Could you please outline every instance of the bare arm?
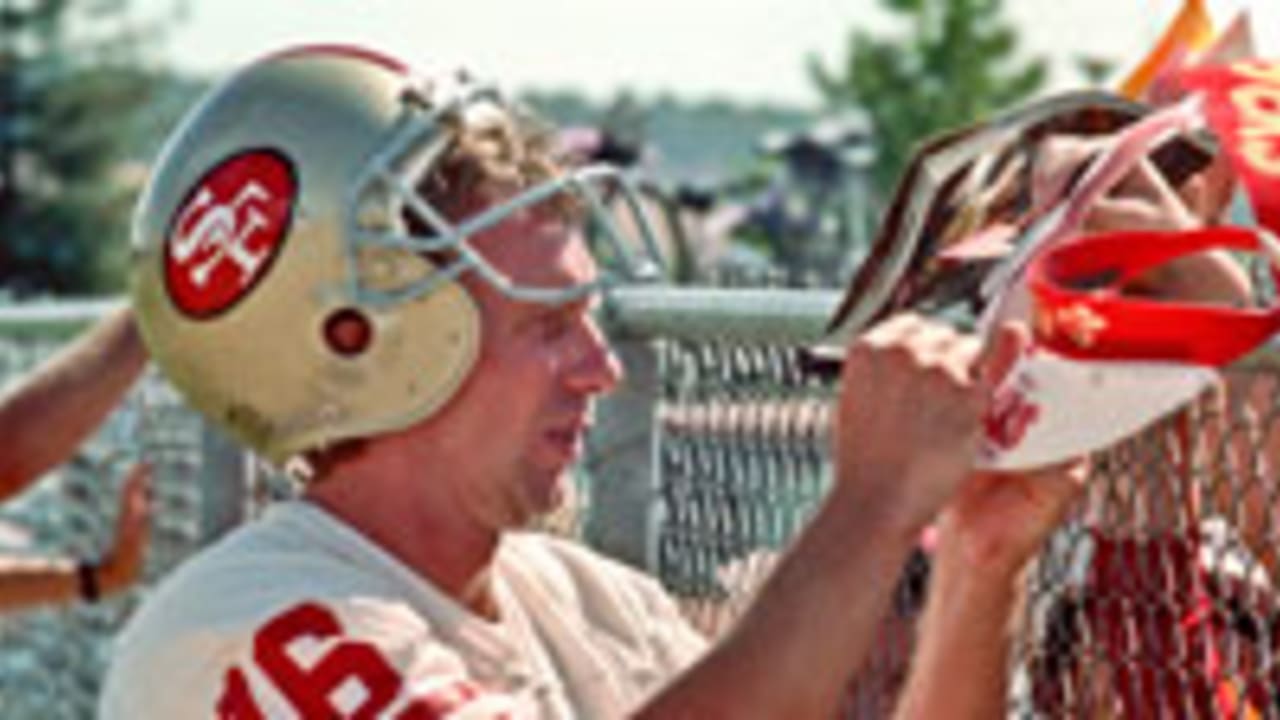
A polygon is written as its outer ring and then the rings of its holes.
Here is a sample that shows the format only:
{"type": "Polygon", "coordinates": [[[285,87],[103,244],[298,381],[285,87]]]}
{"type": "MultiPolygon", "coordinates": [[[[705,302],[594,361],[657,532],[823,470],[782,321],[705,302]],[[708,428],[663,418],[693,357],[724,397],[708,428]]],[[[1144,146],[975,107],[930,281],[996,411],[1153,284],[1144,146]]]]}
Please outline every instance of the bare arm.
{"type": "MultiPolygon", "coordinates": [[[[102,560],[87,570],[94,576],[88,580],[99,595],[108,595],[121,591],[134,583],[141,574],[145,550],[149,536],[149,470],[143,465],[133,470],[121,493],[114,544],[102,560]]],[[[71,559],[0,558],[0,613],[41,605],[69,603],[84,599],[80,563],[71,559]]]]}
{"type": "Polygon", "coordinates": [[[72,603],[80,598],[80,588],[76,561],[68,558],[44,559],[11,557],[0,560],[0,611],[5,613],[37,606],[72,603]]]}
{"type": "Polygon", "coordinates": [[[72,344],[44,363],[0,398],[0,436],[6,440],[0,447],[0,502],[18,494],[43,473],[67,459],[75,449],[106,417],[139,375],[146,362],[146,354],[130,311],[123,308],[105,317],[72,344]]]}
{"type": "Polygon", "coordinates": [[[719,644],[655,698],[639,713],[643,717],[813,718],[835,716],[846,685],[870,651],[880,619],[887,610],[898,574],[917,534],[965,478],[976,446],[980,408],[989,389],[972,378],[973,344],[950,331],[910,316],[899,316],[873,329],[847,353],[837,407],[835,440],[836,482],[822,509],[798,539],[744,616],[719,644]]]}
{"type": "Polygon", "coordinates": [[[1023,569],[1062,518],[1070,502],[1079,494],[1084,474],[1083,463],[1025,475],[981,474],[971,479],[943,515],[927,604],[919,635],[918,648],[896,716],[901,720],[947,717],[958,720],[1001,717],[1007,714],[1009,662],[1013,623],[1022,598],[1023,569]]]}
{"type": "Polygon", "coordinates": [[[899,720],[923,720],[937,717],[986,719],[1006,716],[1011,627],[1018,601],[1017,572],[1009,576],[1000,572],[984,577],[964,577],[963,561],[939,556],[930,589],[930,601],[919,629],[918,649],[895,715],[899,720]]]}
{"type": "MultiPolygon", "coordinates": [[[[912,720],[944,717],[957,720],[994,718],[1006,715],[1007,689],[1013,621],[1021,599],[1021,579],[1024,568],[1059,522],[1083,485],[1085,464],[1078,462],[1026,473],[976,473],[966,481],[941,516],[928,599],[918,635],[917,651],[895,715],[901,720],[912,720]]],[[[1007,326],[995,337],[995,353],[984,369],[994,378],[1001,378],[1029,340],[1022,326],[1007,326]]]]}

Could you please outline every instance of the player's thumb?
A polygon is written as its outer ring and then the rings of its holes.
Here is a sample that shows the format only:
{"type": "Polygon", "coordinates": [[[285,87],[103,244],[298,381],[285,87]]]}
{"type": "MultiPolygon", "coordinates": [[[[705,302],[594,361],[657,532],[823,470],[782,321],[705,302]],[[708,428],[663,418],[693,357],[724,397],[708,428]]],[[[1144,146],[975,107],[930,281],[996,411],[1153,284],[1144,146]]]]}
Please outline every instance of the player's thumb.
{"type": "Polygon", "coordinates": [[[1007,321],[995,328],[988,338],[974,364],[974,376],[981,396],[989,399],[1030,343],[1029,330],[1024,323],[1016,321],[1007,321]]]}

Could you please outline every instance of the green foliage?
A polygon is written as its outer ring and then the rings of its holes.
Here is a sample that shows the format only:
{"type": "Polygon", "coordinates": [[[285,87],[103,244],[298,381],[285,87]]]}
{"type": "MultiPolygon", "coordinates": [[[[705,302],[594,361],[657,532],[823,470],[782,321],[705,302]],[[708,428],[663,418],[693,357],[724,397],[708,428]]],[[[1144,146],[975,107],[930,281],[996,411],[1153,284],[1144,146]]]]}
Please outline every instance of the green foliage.
{"type": "Polygon", "coordinates": [[[809,57],[808,72],[827,103],[835,107],[860,106],[871,116],[876,135],[877,158],[874,169],[876,187],[883,196],[904,168],[915,144],[943,129],[967,124],[1035,93],[1045,82],[1047,66],[1040,58],[1016,63],[1017,37],[1015,30],[1001,19],[1001,0],[881,0],[882,5],[907,30],[899,36],[881,37],[859,29],[852,31],[843,63],[828,66],[816,57],[809,57]]]}
{"type": "Polygon", "coordinates": [[[120,290],[127,244],[127,221],[137,183],[129,181],[127,148],[140,110],[148,105],[159,76],[144,67],[141,54],[154,30],[131,24],[127,0],[73,3],[62,0],[0,0],[0,289],[17,294],[47,292],[85,294],[120,290]]]}

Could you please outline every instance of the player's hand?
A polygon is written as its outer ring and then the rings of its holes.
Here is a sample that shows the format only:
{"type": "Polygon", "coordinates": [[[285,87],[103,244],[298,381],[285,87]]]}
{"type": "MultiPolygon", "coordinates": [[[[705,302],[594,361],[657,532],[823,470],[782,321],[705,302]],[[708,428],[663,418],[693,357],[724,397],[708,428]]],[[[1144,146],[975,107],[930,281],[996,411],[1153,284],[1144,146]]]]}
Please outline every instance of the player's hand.
{"type": "MultiPolygon", "coordinates": [[[[1205,224],[1186,205],[1183,199],[1146,160],[1111,194],[1098,202],[1091,210],[1085,222],[1087,228],[1096,231],[1121,230],[1142,230],[1175,231],[1196,229],[1205,224]]],[[[1126,292],[1155,297],[1200,302],[1247,305],[1253,297],[1248,273],[1224,251],[1208,251],[1178,258],[1151,270],[1125,288],[1126,292]]]]}
{"type": "Polygon", "coordinates": [[[151,467],[145,464],[139,464],[132,469],[121,491],[113,546],[104,557],[99,568],[99,576],[102,593],[108,594],[122,590],[134,583],[140,576],[144,566],[145,554],[150,534],[150,499],[151,467]]]}
{"type": "Polygon", "coordinates": [[[1172,231],[1197,229],[1205,223],[1193,213],[1184,200],[1148,159],[1144,159],[1114,188],[1091,207],[1084,223],[1085,229],[1092,231],[1123,229],[1143,229],[1172,231]]]}
{"type": "Polygon", "coordinates": [[[851,508],[869,503],[882,510],[891,528],[911,535],[931,519],[969,473],[978,443],[981,414],[991,390],[987,376],[973,370],[979,347],[976,339],[915,315],[903,313],[870,329],[850,346],[843,367],[833,436],[837,483],[832,496],[848,499],[851,508]]]}
{"type": "Polygon", "coordinates": [[[1084,461],[1076,461],[1025,473],[1008,473],[980,472],[968,479],[952,503],[946,508],[939,526],[938,547],[956,549],[962,562],[972,571],[984,574],[1008,575],[1020,569],[1039,549],[1050,534],[1061,522],[1071,503],[1081,492],[1086,474],[1084,461]]]}
{"type": "MultiPolygon", "coordinates": [[[[1085,459],[1080,459],[1028,472],[975,472],[968,477],[944,512],[939,527],[939,547],[941,552],[954,554],[972,572],[1006,574],[1019,570],[1030,559],[1061,520],[1070,504],[1080,494],[1086,475],[1085,459]]],[[[1029,340],[1025,326],[1011,322],[999,329],[981,362],[980,370],[988,375],[984,384],[989,386],[1005,376],[1029,340]]]]}
{"type": "MultiPolygon", "coordinates": [[[[1144,159],[1119,184],[1091,207],[1084,221],[1084,230],[1091,232],[1126,230],[1181,231],[1195,229],[1214,222],[1219,204],[1212,196],[1220,184],[1230,184],[1230,178],[1218,178],[1217,163],[1175,189],[1148,159],[1144,159]]],[[[1246,271],[1225,252],[1212,251],[1176,259],[1145,274],[1125,290],[1136,294],[1184,300],[1246,305],[1252,297],[1251,284],[1246,271]]],[[[1038,155],[1035,178],[1036,194],[1041,204],[1058,200],[1069,179],[1079,174],[1080,167],[1103,149],[1105,140],[1062,136],[1045,140],[1038,155]]]]}

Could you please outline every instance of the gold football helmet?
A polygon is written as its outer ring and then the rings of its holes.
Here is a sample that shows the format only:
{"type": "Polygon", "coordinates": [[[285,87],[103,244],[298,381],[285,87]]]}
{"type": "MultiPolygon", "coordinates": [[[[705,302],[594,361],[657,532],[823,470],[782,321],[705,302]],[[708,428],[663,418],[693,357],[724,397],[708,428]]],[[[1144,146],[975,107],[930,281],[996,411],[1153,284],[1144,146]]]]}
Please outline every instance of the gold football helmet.
{"type": "Polygon", "coordinates": [[[400,62],[365,49],[342,46],[308,46],[277,53],[244,68],[216,87],[191,111],[167,143],[139,203],[135,217],[132,292],[139,323],[153,357],[191,404],[277,465],[304,450],[405,427],[427,416],[449,399],[473,365],[480,336],[478,311],[457,278],[469,272],[511,297],[528,302],[561,303],[593,291],[597,286],[533,287],[516,284],[471,247],[469,237],[520,210],[566,192],[586,211],[615,272],[631,279],[653,277],[658,261],[644,216],[634,223],[646,236],[631,242],[617,233],[617,204],[639,212],[627,178],[611,167],[591,166],[565,172],[465,218],[449,218],[415,191],[466,126],[515,111],[499,93],[459,72],[416,75],[400,62]]]}

